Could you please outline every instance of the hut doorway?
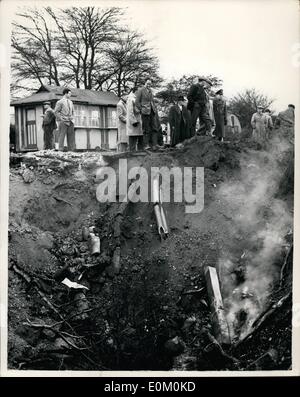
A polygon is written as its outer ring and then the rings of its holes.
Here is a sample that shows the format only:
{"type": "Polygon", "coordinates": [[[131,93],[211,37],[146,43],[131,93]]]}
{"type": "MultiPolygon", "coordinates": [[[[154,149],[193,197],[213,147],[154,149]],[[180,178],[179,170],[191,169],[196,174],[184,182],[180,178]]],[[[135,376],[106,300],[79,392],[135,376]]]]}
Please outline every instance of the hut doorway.
{"type": "Polygon", "coordinates": [[[37,149],[37,141],[36,120],[36,113],[34,108],[27,108],[26,111],[26,137],[27,149],[37,149]]]}

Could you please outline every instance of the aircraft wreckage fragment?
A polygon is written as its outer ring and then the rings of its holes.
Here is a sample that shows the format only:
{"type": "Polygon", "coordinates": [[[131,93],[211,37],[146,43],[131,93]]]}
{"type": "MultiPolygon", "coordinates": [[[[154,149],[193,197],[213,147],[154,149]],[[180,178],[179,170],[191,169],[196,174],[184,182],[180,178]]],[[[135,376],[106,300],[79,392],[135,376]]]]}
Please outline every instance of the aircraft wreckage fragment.
{"type": "Polygon", "coordinates": [[[209,297],[211,312],[211,316],[213,327],[213,331],[215,336],[217,340],[220,344],[231,344],[231,341],[228,324],[227,322],[220,289],[219,281],[216,268],[209,266],[205,269],[205,275],[208,295],[209,297]]]}
{"type": "Polygon", "coordinates": [[[165,213],[162,204],[162,190],[160,185],[159,184],[159,175],[156,175],[153,179],[153,195],[154,211],[156,218],[158,228],[158,232],[160,236],[161,240],[166,239],[168,236],[168,228],[165,213]]]}

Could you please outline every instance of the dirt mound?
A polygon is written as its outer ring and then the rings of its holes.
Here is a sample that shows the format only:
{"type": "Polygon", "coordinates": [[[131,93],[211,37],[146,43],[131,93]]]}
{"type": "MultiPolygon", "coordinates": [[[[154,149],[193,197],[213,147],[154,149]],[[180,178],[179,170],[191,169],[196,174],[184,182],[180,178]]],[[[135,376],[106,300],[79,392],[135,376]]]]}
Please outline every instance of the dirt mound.
{"type": "Polygon", "coordinates": [[[94,208],[96,210],[98,206],[95,197],[95,191],[88,183],[79,181],[72,181],[54,186],[50,193],[42,194],[38,197],[31,198],[27,203],[23,213],[24,220],[30,224],[38,227],[43,230],[54,232],[61,228],[68,230],[75,227],[76,222],[81,219],[94,208]]]}

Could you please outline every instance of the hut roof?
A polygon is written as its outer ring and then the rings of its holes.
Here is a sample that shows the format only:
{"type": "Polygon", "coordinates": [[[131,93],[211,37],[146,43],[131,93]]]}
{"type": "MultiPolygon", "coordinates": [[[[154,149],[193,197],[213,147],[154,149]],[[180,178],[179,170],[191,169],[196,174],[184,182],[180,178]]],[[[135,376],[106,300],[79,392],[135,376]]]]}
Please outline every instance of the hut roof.
{"type": "MultiPolygon", "coordinates": [[[[82,89],[72,88],[70,87],[72,93],[70,99],[75,103],[84,103],[94,105],[110,105],[114,106],[118,103],[119,99],[115,94],[111,92],[97,91],[82,89]]],[[[35,93],[25,98],[14,100],[11,102],[11,106],[21,105],[26,104],[31,104],[42,103],[46,101],[58,100],[63,97],[63,91],[64,87],[46,85],[42,85],[35,93]]]]}

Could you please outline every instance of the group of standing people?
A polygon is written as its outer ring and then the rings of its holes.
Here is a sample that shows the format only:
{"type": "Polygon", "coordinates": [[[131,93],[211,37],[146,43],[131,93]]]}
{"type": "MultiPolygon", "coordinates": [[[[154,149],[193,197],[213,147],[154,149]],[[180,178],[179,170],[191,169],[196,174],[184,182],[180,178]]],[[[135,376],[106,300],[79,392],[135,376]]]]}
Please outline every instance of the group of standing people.
{"type": "Polygon", "coordinates": [[[76,148],[75,142],[74,119],[74,108],[72,100],[70,99],[71,95],[71,90],[68,88],[64,88],[63,93],[63,98],[57,101],[54,111],[51,107],[51,102],[44,102],[45,113],[44,111],[42,126],[44,131],[44,149],[54,149],[55,145],[54,140],[54,130],[57,129],[57,122],[58,124],[58,150],[63,151],[64,145],[65,136],[67,136],[67,145],[69,151],[74,151],[76,148]]]}
{"type": "MultiPolygon", "coordinates": [[[[196,134],[197,122],[199,119],[199,125],[204,127],[204,134],[215,136],[222,142],[225,135],[225,126],[227,123],[227,113],[226,102],[224,98],[222,89],[217,91],[213,100],[213,104],[211,104],[208,90],[212,83],[204,77],[197,77],[190,88],[187,97],[187,102],[183,95],[178,95],[174,104],[170,107],[168,115],[168,120],[170,128],[170,145],[175,146],[186,139],[190,138],[196,134]]],[[[117,106],[118,122],[118,151],[149,149],[156,149],[162,144],[161,127],[157,109],[151,88],[151,81],[149,78],[143,87],[137,91],[133,90],[131,93],[125,92],[122,96],[117,106]]]]}
{"type": "MultiPolygon", "coordinates": [[[[227,109],[222,88],[216,92],[211,104],[208,90],[212,83],[204,77],[197,77],[190,88],[187,97],[187,102],[183,95],[178,95],[176,102],[169,108],[168,120],[170,128],[170,145],[174,146],[197,134],[197,120],[203,128],[203,134],[214,136],[222,142],[225,136],[225,127],[227,123],[227,109]]],[[[118,139],[117,143],[119,151],[151,149],[155,150],[163,144],[163,134],[154,97],[151,88],[151,82],[149,78],[140,89],[133,88],[131,92],[124,92],[117,105],[118,133],[118,139]]],[[[54,130],[58,128],[58,140],[57,149],[63,151],[65,136],[67,136],[67,142],[68,150],[72,151],[76,150],[74,126],[74,106],[71,98],[71,91],[68,87],[63,89],[63,98],[57,101],[54,111],[49,101],[44,103],[45,112],[43,116],[44,144],[45,149],[54,149],[54,130]]],[[[251,123],[253,130],[253,138],[259,143],[263,145],[271,138],[271,133],[274,128],[270,110],[258,105],[257,110],[252,116],[251,123]]],[[[290,104],[286,111],[279,113],[277,120],[278,125],[280,122],[293,126],[295,105],[290,104]]]]}
{"type": "Polygon", "coordinates": [[[270,110],[268,109],[264,110],[263,106],[258,106],[257,108],[257,112],[255,112],[252,116],[251,121],[251,125],[253,129],[253,137],[259,144],[264,145],[271,137],[271,132],[273,129],[273,123],[270,110]]]}
{"type": "MultiPolygon", "coordinates": [[[[227,115],[226,102],[223,96],[223,90],[218,90],[215,94],[212,106],[207,89],[211,86],[211,82],[204,77],[198,77],[188,92],[187,101],[183,95],[179,95],[169,110],[168,118],[170,129],[170,145],[174,146],[183,141],[190,138],[196,134],[197,120],[199,120],[199,125],[204,127],[204,133],[215,136],[222,141],[225,135],[225,126],[227,122],[227,115]]],[[[157,150],[163,143],[163,134],[154,97],[151,88],[151,79],[148,79],[143,87],[138,90],[134,88],[130,91],[124,92],[117,105],[118,134],[117,145],[120,152],[148,149],[157,150]]],[[[44,140],[44,149],[54,149],[54,130],[58,127],[58,150],[63,150],[66,135],[68,150],[73,152],[76,148],[74,126],[74,106],[71,98],[71,91],[68,87],[63,92],[63,98],[58,101],[53,111],[50,102],[44,103],[45,111],[43,118],[44,140]]]]}
{"type": "Polygon", "coordinates": [[[204,77],[196,77],[187,95],[187,103],[183,95],[179,95],[175,104],[170,108],[168,117],[171,135],[171,147],[195,135],[202,130],[204,134],[217,137],[221,141],[223,141],[225,134],[225,127],[227,124],[227,112],[226,101],[224,98],[222,89],[220,89],[216,92],[212,102],[210,100],[210,96],[208,91],[212,85],[210,81],[204,77]],[[199,121],[199,131],[197,129],[197,121],[199,121]]]}
{"type": "MultiPolygon", "coordinates": [[[[210,81],[204,77],[197,77],[190,88],[186,98],[182,95],[178,95],[175,102],[169,109],[168,118],[170,129],[170,143],[173,147],[200,132],[202,127],[203,134],[214,136],[222,142],[224,138],[227,121],[227,108],[222,89],[217,90],[211,102],[208,90],[212,85],[210,81]],[[201,129],[197,130],[197,120],[201,129]]],[[[118,133],[117,149],[122,152],[149,149],[157,150],[163,143],[163,133],[159,118],[156,103],[151,88],[151,79],[148,79],[143,87],[138,90],[134,88],[129,92],[124,92],[117,105],[118,133]]],[[[55,145],[54,140],[54,130],[58,129],[58,140],[57,149],[61,151],[64,149],[64,141],[66,135],[68,150],[73,152],[76,148],[74,126],[74,106],[71,98],[71,91],[68,87],[63,89],[63,98],[57,101],[54,111],[49,101],[44,103],[45,112],[43,116],[44,144],[44,149],[53,149],[55,145]]],[[[258,105],[256,112],[252,115],[251,122],[253,130],[253,138],[263,146],[271,137],[271,133],[274,128],[270,110],[258,105]]],[[[289,126],[294,124],[294,114],[295,106],[290,104],[285,112],[280,112],[274,124],[285,124],[289,126]]]]}
{"type": "Polygon", "coordinates": [[[270,109],[265,109],[261,106],[257,106],[257,111],[252,116],[251,121],[251,125],[253,129],[253,137],[258,143],[264,147],[271,138],[273,128],[278,128],[279,126],[292,127],[294,126],[295,116],[295,107],[293,104],[289,104],[287,109],[279,113],[275,120],[274,124],[273,122],[270,109]]]}
{"type": "Polygon", "coordinates": [[[118,151],[123,152],[127,151],[129,149],[130,151],[134,150],[138,150],[142,149],[143,141],[142,143],[143,135],[141,125],[141,114],[137,109],[135,105],[136,98],[135,89],[130,93],[124,92],[120,100],[117,105],[118,127],[118,139],[117,143],[118,147],[118,151]]]}

